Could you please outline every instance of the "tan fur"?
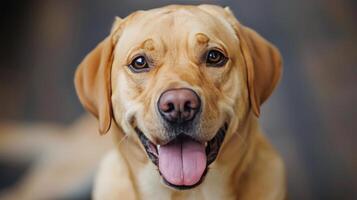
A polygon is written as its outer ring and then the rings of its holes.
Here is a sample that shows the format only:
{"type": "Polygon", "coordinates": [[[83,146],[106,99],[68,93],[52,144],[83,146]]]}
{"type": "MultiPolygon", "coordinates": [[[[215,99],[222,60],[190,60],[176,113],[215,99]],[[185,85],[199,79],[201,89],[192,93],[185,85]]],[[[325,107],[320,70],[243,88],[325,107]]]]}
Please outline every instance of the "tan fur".
{"type": "Polygon", "coordinates": [[[96,118],[86,115],[75,121],[72,125],[68,126],[45,123],[8,123],[0,122],[0,160],[9,163],[14,163],[15,167],[20,162],[33,162],[29,169],[27,169],[25,174],[15,185],[0,192],[0,200],[16,200],[20,199],[27,200],[50,199],[68,199],[77,198],[86,193],[91,186],[91,177],[97,169],[102,156],[110,150],[113,146],[110,137],[106,138],[100,137],[97,133],[97,129],[96,118]]]}
{"type": "Polygon", "coordinates": [[[109,36],[90,53],[79,66],[76,75],[76,88],[80,99],[84,106],[98,118],[101,133],[107,132],[110,127],[115,136],[116,148],[103,161],[99,170],[93,194],[96,199],[239,199],[244,200],[275,199],[285,199],[285,175],[283,162],[261,132],[258,120],[261,104],[270,96],[278,81],[281,74],[281,58],[277,49],[255,32],[239,23],[229,9],[211,5],[191,6],[174,5],[157,9],[136,12],[124,19],[117,19],[109,36]],[[202,142],[212,139],[223,124],[228,123],[229,127],[217,159],[210,166],[204,182],[191,190],[177,191],[164,185],[156,167],[147,157],[146,153],[133,128],[139,127],[154,144],[164,144],[169,140],[155,108],[158,98],[165,90],[182,87],[193,89],[202,99],[202,111],[196,136],[202,142]],[[201,60],[202,54],[210,48],[218,48],[230,58],[224,67],[207,67],[201,60]],[[144,53],[152,59],[150,72],[134,73],[127,68],[134,56],[144,53]]]}

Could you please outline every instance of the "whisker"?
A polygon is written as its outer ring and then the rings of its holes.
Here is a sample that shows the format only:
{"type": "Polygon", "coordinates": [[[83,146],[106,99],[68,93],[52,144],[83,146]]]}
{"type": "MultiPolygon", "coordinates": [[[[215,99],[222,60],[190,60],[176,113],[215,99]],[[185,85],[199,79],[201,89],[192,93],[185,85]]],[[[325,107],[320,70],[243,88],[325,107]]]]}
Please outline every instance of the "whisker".
{"type": "Polygon", "coordinates": [[[242,143],[243,147],[246,147],[247,146],[246,137],[244,137],[240,134],[237,132],[236,132],[232,134],[240,138],[240,140],[242,143]]]}
{"type": "Polygon", "coordinates": [[[124,140],[125,142],[128,137],[128,135],[125,135],[118,143],[118,145],[119,147],[124,140]]]}

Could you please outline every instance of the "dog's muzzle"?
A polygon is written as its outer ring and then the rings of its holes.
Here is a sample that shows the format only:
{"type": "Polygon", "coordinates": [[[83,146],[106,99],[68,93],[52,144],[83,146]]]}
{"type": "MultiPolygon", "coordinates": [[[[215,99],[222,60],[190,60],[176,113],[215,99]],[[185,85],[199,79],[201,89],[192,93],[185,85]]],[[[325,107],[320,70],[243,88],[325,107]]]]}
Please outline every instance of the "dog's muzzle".
{"type": "Polygon", "coordinates": [[[167,132],[168,138],[167,143],[160,145],[156,145],[150,141],[140,129],[136,126],[136,131],[143,145],[150,160],[157,166],[165,184],[176,189],[190,189],[200,184],[203,180],[210,164],[215,160],[218,154],[220,147],[223,142],[227,128],[227,124],[225,124],[219,129],[214,138],[209,141],[202,141],[197,138],[195,126],[201,110],[201,101],[198,95],[191,89],[181,88],[183,89],[174,89],[165,91],[158,100],[157,107],[167,132]]]}

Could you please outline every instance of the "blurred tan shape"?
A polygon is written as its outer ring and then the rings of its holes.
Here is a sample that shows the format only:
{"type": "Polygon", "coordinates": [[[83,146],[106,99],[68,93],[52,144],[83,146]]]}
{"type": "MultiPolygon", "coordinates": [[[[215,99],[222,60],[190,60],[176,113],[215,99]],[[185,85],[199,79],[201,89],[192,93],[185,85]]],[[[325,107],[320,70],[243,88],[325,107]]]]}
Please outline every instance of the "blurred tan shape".
{"type": "Polygon", "coordinates": [[[95,170],[103,154],[111,147],[110,137],[100,137],[97,133],[97,125],[95,119],[89,115],[85,115],[80,118],[72,125],[68,127],[45,123],[35,124],[7,123],[0,124],[0,158],[9,162],[16,162],[35,159],[34,164],[20,181],[14,186],[0,193],[0,199],[48,199],[69,198],[82,193],[91,186],[91,181],[95,170]]]}

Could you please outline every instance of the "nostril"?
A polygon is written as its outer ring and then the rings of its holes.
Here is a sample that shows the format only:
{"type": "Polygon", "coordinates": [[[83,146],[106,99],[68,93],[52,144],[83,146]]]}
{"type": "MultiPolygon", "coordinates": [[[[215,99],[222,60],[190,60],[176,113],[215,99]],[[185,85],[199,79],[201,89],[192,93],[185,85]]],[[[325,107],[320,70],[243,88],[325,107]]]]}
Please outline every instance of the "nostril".
{"type": "Polygon", "coordinates": [[[192,108],[193,110],[192,104],[191,106],[191,101],[186,101],[184,105],[184,111],[187,112],[191,111],[192,108]]]}
{"type": "Polygon", "coordinates": [[[160,107],[160,111],[167,113],[171,112],[175,110],[175,105],[173,103],[169,102],[161,104],[160,103],[159,109],[160,107]]]}
{"type": "Polygon", "coordinates": [[[167,109],[163,111],[166,112],[171,112],[175,110],[175,108],[174,104],[170,102],[170,103],[167,104],[167,109]]]}

